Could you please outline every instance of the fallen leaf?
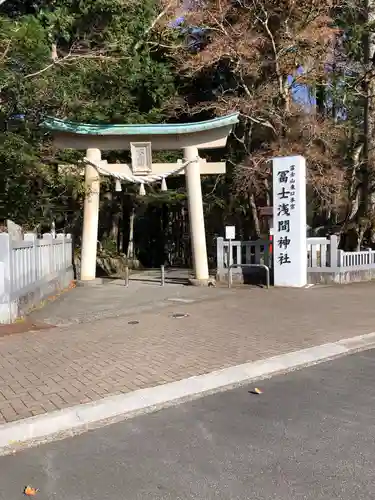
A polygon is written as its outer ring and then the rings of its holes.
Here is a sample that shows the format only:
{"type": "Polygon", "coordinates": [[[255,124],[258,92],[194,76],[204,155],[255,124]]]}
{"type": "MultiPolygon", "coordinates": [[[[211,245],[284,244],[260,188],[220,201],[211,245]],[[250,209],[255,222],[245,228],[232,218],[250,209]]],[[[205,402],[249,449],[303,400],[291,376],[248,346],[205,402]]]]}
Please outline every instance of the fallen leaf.
{"type": "Polygon", "coordinates": [[[29,485],[24,488],[24,495],[29,496],[35,496],[39,491],[39,490],[29,485]]]}

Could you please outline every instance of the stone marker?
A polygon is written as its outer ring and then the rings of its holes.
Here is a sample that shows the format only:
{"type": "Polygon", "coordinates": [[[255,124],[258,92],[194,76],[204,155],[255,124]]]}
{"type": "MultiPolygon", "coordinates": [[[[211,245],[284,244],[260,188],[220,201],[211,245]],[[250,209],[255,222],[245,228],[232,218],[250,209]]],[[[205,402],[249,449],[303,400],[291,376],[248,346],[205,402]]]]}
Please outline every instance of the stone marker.
{"type": "Polygon", "coordinates": [[[306,229],[306,163],[304,158],[300,156],[282,157],[273,159],[273,234],[274,248],[273,252],[274,266],[274,286],[303,287],[307,285],[307,252],[306,229]]]}

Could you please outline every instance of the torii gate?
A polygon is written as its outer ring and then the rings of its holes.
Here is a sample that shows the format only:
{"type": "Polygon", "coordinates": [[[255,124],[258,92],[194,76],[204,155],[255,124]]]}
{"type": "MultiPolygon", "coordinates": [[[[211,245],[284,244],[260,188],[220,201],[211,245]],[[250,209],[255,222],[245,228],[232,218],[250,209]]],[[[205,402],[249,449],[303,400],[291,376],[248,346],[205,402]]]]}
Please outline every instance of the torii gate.
{"type": "Polygon", "coordinates": [[[185,173],[186,178],[195,282],[202,285],[208,284],[209,275],[204,220],[203,204],[200,175],[205,175],[225,173],[225,163],[209,163],[199,157],[199,149],[213,149],[226,147],[227,138],[238,119],[238,112],[227,116],[196,123],[144,125],[102,125],[78,123],[48,117],[41,125],[52,133],[55,146],[64,149],[86,150],[85,183],[88,193],[85,198],[82,243],[81,272],[81,281],[93,281],[96,276],[96,261],[99,212],[100,175],[110,175],[119,180],[126,180],[139,183],[144,193],[144,184],[161,181],[165,190],[165,177],[185,173]],[[180,150],[184,151],[184,160],[173,164],[160,164],[152,162],[152,150],[180,150]],[[122,164],[110,164],[102,160],[101,152],[111,150],[131,150],[132,165],[122,164]]]}

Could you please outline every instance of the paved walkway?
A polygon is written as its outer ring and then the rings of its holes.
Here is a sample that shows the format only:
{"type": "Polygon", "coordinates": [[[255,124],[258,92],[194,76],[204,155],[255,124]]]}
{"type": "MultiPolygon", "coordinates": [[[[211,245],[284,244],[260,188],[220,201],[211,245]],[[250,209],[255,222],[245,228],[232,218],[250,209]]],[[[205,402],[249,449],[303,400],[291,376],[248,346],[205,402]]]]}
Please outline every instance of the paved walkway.
{"type": "Polygon", "coordinates": [[[172,270],[166,273],[166,286],[160,286],[160,270],[139,273],[133,273],[128,287],[124,287],[124,280],[106,280],[105,285],[82,287],[78,287],[73,293],[63,293],[58,300],[49,303],[47,307],[33,312],[31,316],[33,320],[41,321],[50,325],[67,326],[79,323],[85,323],[107,318],[118,317],[162,307],[166,305],[171,297],[186,299],[192,299],[212,297],[211,289],[193,287],[184,285],[187,280],[187,272],[176,271],[172,270]]]}
{"type": "MultiPolygon", "coordinates": [[[[173,285],[165,289],[165,299],[162,303],[155,287],[153,291],[159,299],[145,309],[129,309],[121,316],[92,321],[76,322],[66,326],[0,338],[0,424],[98,399],[110,394],[123,393],[213,371],[222,368],[374,331],[375,327],[375,310],[374,306],[375,284],[368,283],[341,287],[316,287],[301,290],[285,289],[199,289],[187,287],[177,291],[173,285]],[[173,316],[177,313],[189,315],[178,319],[173,316]]],[[[77,288],[64,296],[63,301],[72,304],[85,294],[77,288]]],[[[138,293],[144,297],[146,291],[140,286],[138,293]]],[[[54,303],[54,315],[59,306],[54,303]]],[[[48,307],[42,314],[49,314],[48,307]]],[[[99,294],[105,294],[103,286],[99,294]]],[[[87,297],[94,292],[86,291],[87,297]]]]}

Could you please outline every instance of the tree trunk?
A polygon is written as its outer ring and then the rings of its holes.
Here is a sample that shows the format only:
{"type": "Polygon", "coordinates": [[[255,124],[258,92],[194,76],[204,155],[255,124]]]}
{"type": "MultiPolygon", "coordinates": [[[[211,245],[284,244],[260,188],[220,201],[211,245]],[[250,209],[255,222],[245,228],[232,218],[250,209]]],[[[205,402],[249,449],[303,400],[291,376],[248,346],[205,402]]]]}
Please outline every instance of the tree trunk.
{"type": "Polygon", "coordinates": [[[323,84],[318,84],[316,91],[316,110],[319,115],[320,116],[324,117],[325,113],[326,96],[326,92],[325,87],[323,84]]]}
{"type": "Polygon", "coordinates": [[[369,221],[370,235],[371,240],[375,241],[374,225],[372,221],[375,211],[375,194],[374,190],[375,174],[375,78],[374,71],[375,67],[374,63],[375,59],[375,35],[372,31],[372,27],[375,21],[375,0],[367,0],[366,4],[367,24],[371,26],[370,31],[364,38],[364,52],[365,64],[368,69],[368,77],[366,83],[366,97],[364,115],[364,157],[365,161],[362,184],[363,188],[363,199],[364,217],[369,221]]]}
{"type": "Polygon", "coordinates": [[[120,214],[118,213],[114,213],[112,216],[111,226],[110,233],[110,237],[113,241],[117,242],[117,246],[118,244],[119,236],[119,232],[120,214]]]}
{"type": "Polygon", "coordinates": [[[127,259],[130,260],[134,260],[135,255],[134,254],[134,235],[135,215],[135,208],[133,207],[130,214],[129,221],[129,235],[127,253],[127,259]]]}
{"type": "Polygon", "coordinates": [[[261,230],[258,212],[255,198],[254,194],[251,194],[249,199],[252,216],[254,224],[255,234],[256,232],[256,237],[259,239],[261,235],[261,230]]]}

